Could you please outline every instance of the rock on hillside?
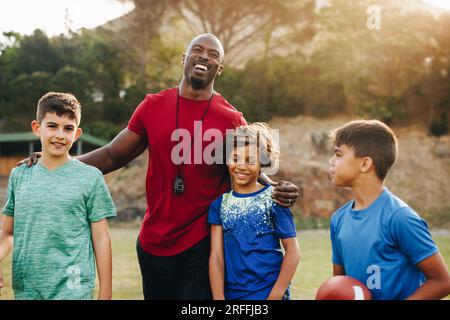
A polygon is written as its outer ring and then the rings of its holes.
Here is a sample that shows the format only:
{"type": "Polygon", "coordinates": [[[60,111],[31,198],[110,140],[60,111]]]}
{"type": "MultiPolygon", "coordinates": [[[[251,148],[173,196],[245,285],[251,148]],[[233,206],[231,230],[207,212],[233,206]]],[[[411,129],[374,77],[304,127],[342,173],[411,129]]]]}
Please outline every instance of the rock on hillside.
{"type": "Polygon", "coordinates": [[[113,173],[113,175],[106,180],[115,204],[117,212],[117,216],[113,221],[121,222],[125,221],[130,222],[140,221],[144,214],[146,209],[146,196],[145,181],[148,159],[148,153],[146,152],[123,168],[113,173]]]}

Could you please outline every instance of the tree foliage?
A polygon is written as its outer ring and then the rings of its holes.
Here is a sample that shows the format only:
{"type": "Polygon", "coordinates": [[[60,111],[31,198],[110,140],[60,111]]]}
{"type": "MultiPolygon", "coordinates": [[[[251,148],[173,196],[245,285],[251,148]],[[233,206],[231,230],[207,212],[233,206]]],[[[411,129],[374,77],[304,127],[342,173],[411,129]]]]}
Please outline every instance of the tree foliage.
{"type": "Polygon", "coordinates": [[[224,72],[216,82],[216,89],[251,121],[266,121],[275,116],[293,116],[301,114],[323,117],[340,113],[380,119],[389,123],[417,122],[428,126],[432,134],[439,135],[448,133],[450,105],[450,14],[435,16],[422,8],[420,0],[378,0],[377,4],[381,9],[380,29],[367,28],[369,0],[329,0],[330,5],[316,11],[314,1],[302,0],[237,1],[233,0],[194,0],[190,1],[120,0],[133,2],[136,9],[125,16],[94,30],[85,30],[67,35],[50,37],[38,29],[32,35],[23,35],[13,32],[5,33],[6,41],[0,44],[0,131],[16,130],[28,130],[30,121],[34,118],[36,102],[41,95],[52,90],[73,92],[83,104],[83,125],[86,131],[109,139],[125,126],[132,112],[147,92],[155,92],[177,84],[182,75],[181,56],[189,38],[200,32],[213,32],[224,42],[226,52],[224,72]]]}
{"type": "Polygon", "coordinates": [[[243,66],[249,57],[258,58],[262,55],[275,51],[291,49],[294,45],[310,39],[313,34],[312,24],[314,15],[314,0],[250,0],[246,1],[234,0],[193,0],[189,1],[177,0],[156,1],[132,0],[136,8],[135,12],[136,16],[146,16],[145,12],[156,12],[157,17],[149,17],[145,19],[135,19],[143,22],[138,26],[143,29],[139,30],[140,34],[144,34],[149,26],[153,31],[157,30],[158,24],[168,22],[162,18],[166,12],[167,19],[180,20],[181,24],[164,29],[163,35],[168,29],[179,34],[188,34],[188,38],[198,34],[208,32],[215,34],[222,40],[227,57],[227,62],[232,65],[238,65],[243,66]]]}
{"type": "MultiPolygon", "coordinates": [[[[46,92],[53,91],[71,92],[76,95],[83,106],[83,118],[88,122],[102,119],[110,112],[109,107],[116,104],[120,98],[119,93],[123,86],[124,76],[122,65],[118,59],[117,50],[110,44],[101,39],[93,31],[86,31],[79,34],[74,34],[70,37],[61,36],[50,38],[40,30],[36,30],[32,35],[22,36],[15,34],[9,34],[10,44],[4,45],[0,59],[0,80],[2,85],[0,89],[0,117],[8,120],[3,125],[2,131],[29,130],[29,123],[35,118],[37,100],[46,92]],[[95,91],[102,92],[104,99],[100,102],[94,101],[92,96],[95,91]]],[[[128,118],[129,114],[123,116],[115,123],[122,123],[128,118]]]]}

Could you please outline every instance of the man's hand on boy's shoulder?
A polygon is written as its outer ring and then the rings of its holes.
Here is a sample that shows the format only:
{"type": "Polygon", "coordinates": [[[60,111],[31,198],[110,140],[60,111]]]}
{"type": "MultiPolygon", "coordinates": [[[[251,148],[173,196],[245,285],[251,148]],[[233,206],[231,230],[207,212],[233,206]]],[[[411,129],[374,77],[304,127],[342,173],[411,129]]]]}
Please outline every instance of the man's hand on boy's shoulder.
{"type": "Polygon", "coordinates": [[[294,183],[287,181],[282,181],[276,182],[270,181],[270,184],[275,187],[272,195],[273,201],[283,207],[290,207],[294,205],[299,195],[298,187],[294,183]]]}
{"type": "Polygon", "coordinates": [[[33,166],[34,165],[38,162],[38,160],[41,156],[41,152],[33,152],[30,157],[23,159],[16,163],[16,166],[20,166],[24,164],[25,164],[29,167],[33,166]]]}

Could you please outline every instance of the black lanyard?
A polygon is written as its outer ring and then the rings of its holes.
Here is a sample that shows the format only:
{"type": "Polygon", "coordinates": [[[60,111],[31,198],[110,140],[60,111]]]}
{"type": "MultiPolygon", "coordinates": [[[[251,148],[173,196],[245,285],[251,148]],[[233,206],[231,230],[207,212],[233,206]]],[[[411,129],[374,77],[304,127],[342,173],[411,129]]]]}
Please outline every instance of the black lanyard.
{"type": "MultiPolygon", "coordinates": [[[[177,166],[177,175],[174,182],[173,189],[175,194],[179,195],[183,193],[185,188],[183,178],[182,180],[181,173],[181,169],[184,162],[181,162],[181,164],[177,166]]],[[[213,98],[215,94],[215,92],[213,91],[210,98],[208,102],[208,104],[201,118],[199,123],[196,128],[195,128],[193,133],[193,137],[191,140],[190,148],[192,148],[192,146],[195,140],[195,136],[196,132],[203,121],[210,107],[213,98]]],[[[177,87],[177,95],[176,116],[176,130],[178,129],[178,125],[179,105],[179,100],[180,96],[179,94],[179,90],[177,87]]]]}

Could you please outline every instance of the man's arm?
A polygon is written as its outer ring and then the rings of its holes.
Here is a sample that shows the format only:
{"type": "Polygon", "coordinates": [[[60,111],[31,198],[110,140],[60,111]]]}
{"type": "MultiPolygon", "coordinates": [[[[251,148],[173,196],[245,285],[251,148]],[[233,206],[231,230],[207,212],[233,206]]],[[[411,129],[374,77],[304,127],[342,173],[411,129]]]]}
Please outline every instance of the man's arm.
{"type": "MultiPolygon", "coordinates": [[[[98,168],[104,174],[114,171],[124,166],[143,153],[147,146],[147,141],[145,137],[142,137],[125,128],[107,145],[84,155],[75,157],[80,161],[98,168]]],[[[41,152],[33,152],[30,157],[17,162],[15,166],[19,166],[25,164],[29,167],[37,163],[39,157],[41,157],[41,152]]]]}
{"type": "MultiPolygon", "coordinates": [[[[13,245],[13,236],[14,222],[14,218],[9,216],[4,216],[1,233],[0,234],[0,263],[1,263],[11,250],[13,245]]],[[[1,264],[0,266],[0,296],[1,294],[1,290],[4,284],[2,272],[1,268],[1,264]]]]}
{"type": "Polygon", "coordinates": [[[147,146],[147,139],[125,128],[107,145],[103,147],[86,154],[76,157],[80,161],[98,168],[104,174],[114,171],[124,166],[144,152],[147,146]]]}
{"type": "Polygon", "coordinates": [[[446,265],[440,253],[438,252],[418,263],[417,266],[426,276],[426,280],[412,295],[407,298],[407,300],[436,300],[441,299],[450,294],[450,276],[446,265]]]}
{"type": "Polygon", "coordinates": [[[209,262],[209,271],[210,283],[214,301],[215,300],[225,300],[224,291],[224,261],[223,238],[223,230],[222,226],[218,225],[211,225],[211,250],[209,262]]]}
{"type": "Polygon", "coordinates": [[[297,268],[298,264],[300,260],[300,251],[297,238],[292,236],[291,238],[281,239],[282,243],[285,250],[285,254],[281,265],[281,269],[278,277],[276,282],[269,295],[268,300],[281,300],[293,277],[297,268]]]}
{"type": "Polygon", "coordinates": [[[91,225],[92,238],[98,273],[99,281],[99,291],[98,300],[110,300],[112,297],[112,258],[111,241],[109,233],[108,222],[106,218],[97,222],[92,222],[91,225]]]}

